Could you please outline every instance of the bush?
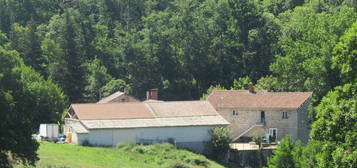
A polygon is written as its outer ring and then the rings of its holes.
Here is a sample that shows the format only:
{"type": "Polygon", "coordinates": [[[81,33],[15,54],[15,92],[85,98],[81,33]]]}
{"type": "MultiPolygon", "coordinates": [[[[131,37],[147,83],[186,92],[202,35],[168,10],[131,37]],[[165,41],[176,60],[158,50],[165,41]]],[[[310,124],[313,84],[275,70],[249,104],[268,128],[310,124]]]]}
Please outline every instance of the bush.
{"type": "Polygon", "coordinates": [[[183,163],[177,162],[173,163],[168,167],[171,168],[192,168],[190,166],[183,163]]]}
{"type": "Polygon", "coordinates": [[[134,143],[130,142],[126,143],[118,143],[116,146],[116,148],[121,149],[127,151],[133,149],[136,145],[134,143]]]}
{"type": "Polygon", "coordinates": [[[212,150],[212,157],[218,160],[219,161],[223,161],[225,158],[230,148],[229,144],[233,141],[232,140],[230,136],[229,131],[227,128],[223,127],[214,127],[214,128],[210,130],[210,133],[211,139],[208,143],[209,148],[213,149],[212,150]]]}
{"type": "Polygon", "coordinates": [[[146,151],[142,148],[138,146],[134,148],[133,151],[138,152],[136,153],[144,154],[145,152],[146,151]]]}
{"type": "Polygon", "coordinates": [[[208,167],[209,163],[206,159],[202,158],[196,158],[193,160],[193,164],[198,165],[196,166],[208,167]]]}
{"type": "Polygon", "coordinates": [[[81,145],[84,146],[94,146],[89,142],[90,141],[86,139],[86,140],[83,141],[81,145]]]}
{"type": "Polygon", "coordinates": [[[262,142],[262,137],[260,136],[255,136],[254,135],[253,140],[259,147],[260,148],[261,148],[262,142]]]}

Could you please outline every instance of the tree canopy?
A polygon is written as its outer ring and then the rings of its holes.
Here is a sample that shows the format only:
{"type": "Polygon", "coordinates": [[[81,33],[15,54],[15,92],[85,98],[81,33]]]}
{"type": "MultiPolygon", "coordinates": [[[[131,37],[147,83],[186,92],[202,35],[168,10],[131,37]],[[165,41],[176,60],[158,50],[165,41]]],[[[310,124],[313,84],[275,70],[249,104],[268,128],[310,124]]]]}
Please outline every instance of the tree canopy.
{"type": "Polygon", "coordinates": [[[32,134],[37,132],[40,123],[47,122],[57,122],[62,116],[66,104],[64,95],[59,87],[53,83],[51,79],[45,79],[33,69],[25,65],[17,52],[13,50],[9,50],[0,45],[0,113],[0,118],[4,120],[0,124],[0,167],[8,167],[10,164],[8,155],[11,155],[12,159],[20,161],[24,164],[33,164],[37,159],[36,151],[38,147],[37,141],[32,138],[32,134]]]}

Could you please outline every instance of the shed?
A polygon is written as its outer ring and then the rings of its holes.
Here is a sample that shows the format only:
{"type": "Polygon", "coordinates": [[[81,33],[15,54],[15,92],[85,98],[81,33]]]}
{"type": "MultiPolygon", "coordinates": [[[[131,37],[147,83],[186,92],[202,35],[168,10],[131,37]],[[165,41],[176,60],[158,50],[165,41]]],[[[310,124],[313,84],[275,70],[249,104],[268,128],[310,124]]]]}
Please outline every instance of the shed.
{"type": "Polygon", "coordinates": [[[72,104],[69,112],[65,121],[65,132],[72,132],[72,143],[77,144],[82,144],[85,140],[92,144],[113,146],[119,143],[125,143],[129,142],[145,144],[156,142],[174,141],[178,147],[188,148],[197,152],[202,152],[204,147],[205,142],[210,140],[209,130],[216,126],[225,126],[229,124],[224,118],[220,116],[209,102],[205,101],[176,101],[172,102],[132,102],[122,103],[100,104],[72,104]]]}

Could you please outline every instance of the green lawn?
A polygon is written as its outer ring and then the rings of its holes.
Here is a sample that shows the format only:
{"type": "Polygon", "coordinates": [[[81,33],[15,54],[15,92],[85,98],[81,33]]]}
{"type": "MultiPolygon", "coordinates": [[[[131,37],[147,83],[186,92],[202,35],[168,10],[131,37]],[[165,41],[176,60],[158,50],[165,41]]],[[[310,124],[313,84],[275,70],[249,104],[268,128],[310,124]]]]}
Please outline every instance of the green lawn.
{"type": "Polygon", "coordinates": [[[40,148],[38,152],[40,159],[37,163],[37,167],[50,168],[145,168],[174,167],[181,163],[193,168],[205,167],[220,168],[224,167],[215,162],[208,160],[204,156],[193,153],[186,150],[177,149],[168,144],[157,144],[146,146],[122,145],[118,148],[89,147],[79,146],[68,144],[57,144],[46,142],[40,142],[40,148]]]}

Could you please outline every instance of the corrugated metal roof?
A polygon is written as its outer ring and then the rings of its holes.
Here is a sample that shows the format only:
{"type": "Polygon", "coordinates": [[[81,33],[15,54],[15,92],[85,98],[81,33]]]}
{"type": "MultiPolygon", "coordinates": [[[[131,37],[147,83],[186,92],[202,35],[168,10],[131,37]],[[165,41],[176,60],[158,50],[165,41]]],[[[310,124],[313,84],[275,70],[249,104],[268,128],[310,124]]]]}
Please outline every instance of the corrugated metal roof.
{"type": "Polygon", "coordinates": [[[215,90],[209,95],[208,100],[215,108],[297,108],[307,100],[312,94],[312,92],[278,92],[256,91],[255,93],[251,93],[247,90],[215,90]]]}
{"type": "Polygon", "coordinates": [[[177,117],[163,118],[141,119],[131,119],[109,120],[83,120],[82,122],[90,129],[97,129],[118,128],[134,128],[157,127],[164,127],[187,126],[198,126],[221,125],[228,125],[229,123],[223,118],[219,115],[215,115],[217,116],[206,116],[184,117],[177,117]]]}
{"type": "Polygon", "coordinates": [[[148,127],[161,127],[184,126],[207,125],[228,125],[229,123],[217,113],[213,106],[208,101],[176,101],[172,102],[141,102],[102,104],[72,104],[71,108],[85,128],[89,129],[112,128],[125,128],[148,127]]]}
{"type": "Polygon", "coordinates": [[[159,117],[175,117],[194,116],[201,116],[214,115],[218,115],[218,114],[214,108],[209,102],[205,101],[173,101],[169,102],[146,102],[151,108],[158,118],[159,117]]]}
{"type": "Polygon", "coordinates": [[[72,127],[73,130],[74,128],[75,132],[80,133],[88,133],[89,131],[83,126],[81,122],[77,120],[78,121],[71,120],[69,120],[65,123],[72,127]]]}

